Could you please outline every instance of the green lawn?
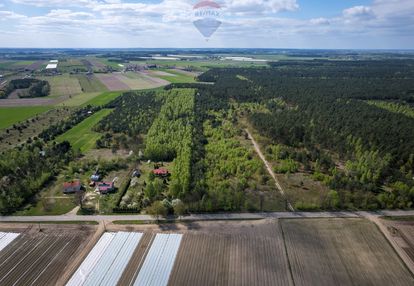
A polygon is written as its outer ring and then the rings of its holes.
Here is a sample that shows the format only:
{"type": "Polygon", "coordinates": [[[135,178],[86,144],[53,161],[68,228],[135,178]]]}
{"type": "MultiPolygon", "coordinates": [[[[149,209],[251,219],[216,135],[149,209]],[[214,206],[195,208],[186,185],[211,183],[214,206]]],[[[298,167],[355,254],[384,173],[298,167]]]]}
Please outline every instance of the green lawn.
{"type": "Polygon", "coordinates": [[[112,110],[108,109],[104,109],[94,114],[77,125],[62,135],[57,138],[57,142],[69,141],[74,149],[78,149],[83,153],[94,148],[95,146],[96,140],[100,138],[101,134],[94,131],[92,129],[101,119],[110,114],[112,110]]]}
{"type": "Polygon", "coordinates": [[[85,75],[76,75],[77,79],[78,79],[82,89],[82,92],[88,93],[99,92],[104,92],[109,90],[93,75],[89,76],[85,75]]]}
{"type": "Polygon", "coordinates": [[[51,107],[47,106],[35,106],[31,107],[0,107],[0,129],[3,129],[11,126],[16,123],[27,120],[28,119],[35,116],[36,115],[47,111],[51,109],[51,107]]]}

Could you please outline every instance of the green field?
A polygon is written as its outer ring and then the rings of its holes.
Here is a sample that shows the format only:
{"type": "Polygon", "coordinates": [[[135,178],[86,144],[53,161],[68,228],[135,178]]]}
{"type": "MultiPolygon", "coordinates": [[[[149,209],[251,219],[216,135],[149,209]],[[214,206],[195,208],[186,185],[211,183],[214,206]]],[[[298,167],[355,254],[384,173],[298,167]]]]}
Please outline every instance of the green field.
{"type": "Polygon", "coordinates": [[[93,93],[85,93],[74,96],[67,100],[62,103],[59,104],[59,106],[67,106],[71,107],[76,106],[85,106],[89,105],[96,106],[102,106],[110,102],[122,94],[122,92],[105,92],[103,93],[95,92],[93,93]]]}
{"type": "Polygon", "coordinates": [[[81,71],[85,72],[87,71],[87,67],[78,59],[74,59],[70,58],[71,59],[61,60],[60,61],[58,65],[59,71],[65,73],[69,73],[73,71],[81,71]]]}
{"type": "Polygon", "coordinates": [[[6,128],[11,126],[16,123],[26,120],[36,115],[47,111],[51,109],[51,107],[47,106],[34,106],[32,107],[5,107],[0,108],[0,129],[6,128]]]}
{"type": "Polygon", "coordinates": [[[103,93],[98,92],[95,92],[91,93],[83,93],[78,95],[72,96],[67,100],[57,105],[60,106],[66,106],[73,107],[80,106],[92,100],[98,96],[102,94],[103,93]]]}
{"type": "Polygon", "coordinates": [[[91,149],[95,147],[96,140],[100,138],[101,134],[94,131],[92,129],[101,119],[110,114],[112,110],[108,109],[104,109],[94,114],[77,125],[62,135],[57,138],[57,142],[69,141],[74,149],[78,149],[82,152],[86,152],[91,149]]]}
{"type": "Polygon", "coordinates": [[[82,91],[83,92],[87,93],[100,92],[104,92],[109,90],[93,75],[89,76],[85,75],[77,75],[76,77],[78,80],[80,84],[82,91]]]}
{"type": "Polygon", "coordinates": [[[84,106],[88,105],[97,106],[101,106],[105,105],[118,97],[123,93],[121,92],[106,92],[97,96],[82,104],[84,106]]]}
{"type": "Polygon", "coordinates": [[[68,75],[58,75],[60,76],[42,77],[40,79],[48,81],[51,87],[51,91],[49,97],[55,98],[56,97],[74,95],[82,93],[81,85],[80,85],[78,80],[76,77],[68,75]]]}
{"type": "Polygon", "coordinates": [[[153,74],[152,76],[154,76],[168,81],[172,83],[191,83],[195,82],[195,78],[192,76],[186,75],[182,73],[180,73],[170,69],[161,69],[158,71],[162,71],[172,75],[171,76],[163,75],[157,75],[153,74]]]}
{"type": "Polygon", "coordinates": [[[191,67],[198,71],[206,71],[211,68],[218,67],[250,67],[267,66],[267,63],[263,62],[240,62],[228,60],[209,60],[187,61],[161,60],[150,60],[145,63],[150,64],[155,64],[159,66],[180,67],[191,67]]]}

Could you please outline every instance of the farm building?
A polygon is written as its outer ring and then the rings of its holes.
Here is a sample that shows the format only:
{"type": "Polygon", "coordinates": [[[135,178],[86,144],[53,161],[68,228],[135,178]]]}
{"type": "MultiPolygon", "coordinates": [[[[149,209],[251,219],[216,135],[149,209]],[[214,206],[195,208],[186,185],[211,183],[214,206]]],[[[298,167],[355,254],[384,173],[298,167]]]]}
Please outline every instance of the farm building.
{"type": "Polygon", "coordinates": [[[57,69],[57,64],[49,64],[46,66],[46,70],[57,69]]]}
{"type": "Polygon", "coordinates": [[[170,175],[169,171],[163,168],[158,168],[160,169],[156,169],[152,171],[154,175],[161,177],[166,177],[170,175]]]}
{"type": "Polygon", "coordinates": [[[82,187],[81,182],[78,180],[70,182],[65,182],[63,188],[63,193],[66,194],[72,194],[80,191],[82,187]]]}
{"type": "Polygon", "coordinates": [[[101,194],[107,194],[111,192],[115,191],[115,189],[114,182],[102,182],[98,184],[97,189],[101,194]]]}
{"type": "Polygon", "coordinates": [[[58,64],[58,60],[51,60],[47,66],[46,65],[46,70],[52,70],[57,69],[58,64]]]}

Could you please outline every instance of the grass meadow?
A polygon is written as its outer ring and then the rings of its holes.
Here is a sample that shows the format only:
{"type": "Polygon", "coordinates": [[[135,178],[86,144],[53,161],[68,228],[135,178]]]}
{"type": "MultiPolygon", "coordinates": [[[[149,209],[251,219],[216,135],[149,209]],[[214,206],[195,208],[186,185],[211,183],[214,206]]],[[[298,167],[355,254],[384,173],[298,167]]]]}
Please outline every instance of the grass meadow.
{"type": "Polygon", "coordinates": [[[96,140],[100,138],[101,134],[97,132],[93,131],[93,127],[103,118],[113,111],[109,109],[103,109],[83,121],[68,131],[57,138],[57,142],[67,141],[71,144],[74,149],[79,149],[83,153],[87,152],[95,147],[96,140]]]}
{"type": "Polygon", "coordinates": [[[19,122],[24,121],[39,114],[51,109],[51,107],[47,106],[34,106],[30,107],[5,107],[0,108],[0,129],[8,128],[14,124],[19,122]]]}

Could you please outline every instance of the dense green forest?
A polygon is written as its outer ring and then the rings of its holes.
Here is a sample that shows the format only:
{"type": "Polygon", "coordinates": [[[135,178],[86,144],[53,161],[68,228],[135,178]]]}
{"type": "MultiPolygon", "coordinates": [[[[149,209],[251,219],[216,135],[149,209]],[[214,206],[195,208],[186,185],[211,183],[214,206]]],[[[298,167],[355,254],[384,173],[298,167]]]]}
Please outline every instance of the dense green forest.
{"type": "Polygon", "coordinates": [[[30,78],[23,79],[16,79],[12,80],[7,84],[3,90],[0,90],[0,98],[6,98],[12,93],[16,90],[18,90],[18,96],[22,98],[26,98],[43,97],[48,96],[50,92],[50,84],[46,81],[30,78]]]}
{"type": "Polygon", "coordinates": [[[174,163],[170,186],[170,194],[175,197],[181,198],[185,196],[189,191],[191,180],[191,165],[193,145],[194,121],[195,121],[194,106],[194,95],[195,91],[192,89],[172,89],[165,98],[165,103],[162,107],[160,113],[149,130],[146,140],[145,156],[154,161],[173,161],[174,163]]]}
{"type": "Polygon", "coordinates": [[[339,62],[329,63],[316,61],[310,64],[275,64],[269,69],[213,69],[200,76],[200,80],[216,82],[214,86],[204,87],[201,93],[204,97],[203,101],[213,109],[228,109],[231,100],[241,103],[258,103],[266,107],[266,111],[251,112],[248,117],[250,123],[262,135],[270,139],[275,143],[293,147],[295,151],[288,158],[307,166],[308,171],[323,181],[331,188],[339,193],[338,208],[384,208],[411,207],[414,202],[414,119],[376,106],[361,100],[387,100],[392,99],[404,101],[408,104],[413,101],[414,93],[413,69],[409,62],[395,61],[389,65],[374,63],[371,67],[368,63],[352,62],[339,62]],[[275,104],[275,99],[283,101],[285,105],[275,104]],[[346,168],[338,168],[342,163],[346,168]]]}
{"type": "Polygon", "coordinates": [[[148,131],[159,112],[163,102],[163,96],[155,91],[149,92],[128,92],[119,97],[107,105],[106,108],[114,109],[113,113],[102,120],[96,128],[97,131],[102,132],[106,132],[110,131],[116,133],[125,133],[132,137],[142,134],[146,134],[148,131]]]}
{"type": "MultiPolygon", "coordinates": [[[[103,135],[97,142],[97,147],[132,150],[137,154],[127,160],[142,167],[144,159],[147,175],[134,194],[126,192],[127,196],[120,197],[119,206],[141,210],[156,203],[167,201],[171,208],[182,200],[189,211],[268,211],[284,209],[284,199],[278,193],[262,162],[257,156],[244,129],[248,128],[258,137],[265,156],[274,163],[273,170],[288,181],[291,174],[299,174],[298,189],[308,181],[316,182],[313,186],[324,186],[325,193],[310,203],[302,200],[295,203],[295,209],[349,209],[412,208],[414,203],[414,62],[407,60],[351,61],[313,61],[272,62],[269,67],[251,68],[214,68],[199,76],[199,81],[212,83],[172,84],[163,90],[126,93],[105,106],[115,110],[93,129],[103,135]],[[151,173],[152,169],[164,164],[171,173],[170,177],[157,177],[151,173]]],[[[75,156],[68,143],[54,144],[53,140],[101,108],[88,106],[74,111],[70,117],[45,129],[33,142],[0,156],[0,211],[5,212],[21,206],[75,156]]]]}
{"type": "Polygon", "coordinates": [[[68,142],[64,142],[60,144],[51,144],[47,145],[39,141],[32,143],[32,144],[17,148],[9,152],[0,155],[0,213],[6,213],[11,212],[22,206],[24,203],[45,186],[45,184],[54,178],[62,167],[66,165],[75,157],[68,142]]]}

